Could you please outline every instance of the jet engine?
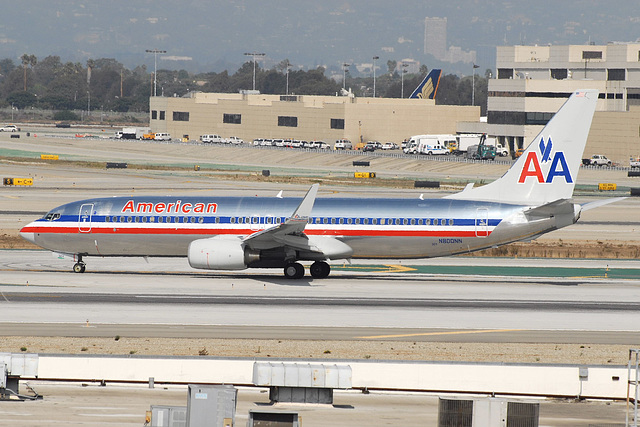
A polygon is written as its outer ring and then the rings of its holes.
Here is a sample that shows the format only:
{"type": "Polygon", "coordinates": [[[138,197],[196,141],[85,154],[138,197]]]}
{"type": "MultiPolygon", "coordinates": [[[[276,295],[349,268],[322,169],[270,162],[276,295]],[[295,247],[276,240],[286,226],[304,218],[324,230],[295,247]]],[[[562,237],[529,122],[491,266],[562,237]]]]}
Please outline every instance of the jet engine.
{"type": "Polygon", "coordinates": [[[188,250],[188,260],[191,267],[199,269],[218,270],[239,270],[246,269],[251,263],[259,260],[259,252],[250,250],[244,246],[240,238],[229,236],[217,236],[212,238],[196,240],[190,243],[188,250]]]}

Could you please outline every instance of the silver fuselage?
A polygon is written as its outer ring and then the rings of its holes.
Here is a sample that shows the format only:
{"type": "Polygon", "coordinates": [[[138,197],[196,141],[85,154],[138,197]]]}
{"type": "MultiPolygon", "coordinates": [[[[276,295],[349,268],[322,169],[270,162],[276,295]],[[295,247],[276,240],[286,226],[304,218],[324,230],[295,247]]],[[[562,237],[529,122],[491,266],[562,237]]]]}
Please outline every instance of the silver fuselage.
{"type": "MultiPolygon", "coordinates": [[[[156,256],[185,257],[191,241],[223,235],[247,236],[285,221],[301,202],[300,198],[218,197],[114,197],[91,199],[62,205],[50,211],[46,216],[27,225],[21,231],[23,237],[46,249],[61,253],[94,256],[156,256]]],[[[515,241],[533,238],[576,221],[579,214],[531,219],[524,214],[528,206],[488,202],[442,199],[387,199],[317,198],[304,231],[307,236],[332,236],[353,248],[353,258],[419,258],[443,256],[473,251],[515,241]]]]}

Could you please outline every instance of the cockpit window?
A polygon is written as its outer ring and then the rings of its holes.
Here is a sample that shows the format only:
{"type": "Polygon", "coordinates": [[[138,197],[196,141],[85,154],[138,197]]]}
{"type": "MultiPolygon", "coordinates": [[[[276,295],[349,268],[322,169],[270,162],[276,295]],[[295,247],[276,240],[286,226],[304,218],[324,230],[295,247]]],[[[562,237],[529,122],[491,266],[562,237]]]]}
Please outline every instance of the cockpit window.
{"type": "Polygon", "coordinates": [[[44,219],[48,221],[56,220],[60,218],[60,213],[54,213],[50,212],[45,215],[44,219]]]}

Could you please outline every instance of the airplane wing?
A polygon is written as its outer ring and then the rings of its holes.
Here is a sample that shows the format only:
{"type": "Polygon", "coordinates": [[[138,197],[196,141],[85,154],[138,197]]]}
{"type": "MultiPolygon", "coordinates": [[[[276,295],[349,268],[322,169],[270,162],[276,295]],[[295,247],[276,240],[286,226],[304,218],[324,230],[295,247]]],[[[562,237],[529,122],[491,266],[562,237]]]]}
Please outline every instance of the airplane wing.
{"type": "Polygon", "coordinates": [[[291,217],[287,218],[285,222],[254,233],[244,238],[243,243],[250,248],[261,250],[282,247],[287,247],[299,251],[315,253],[329,259],[344,258],[351,257],[353,250],[347,245],[331,236],[307,236],[304,232],[318,192],[319,184],[313,184],[291,217]]]}

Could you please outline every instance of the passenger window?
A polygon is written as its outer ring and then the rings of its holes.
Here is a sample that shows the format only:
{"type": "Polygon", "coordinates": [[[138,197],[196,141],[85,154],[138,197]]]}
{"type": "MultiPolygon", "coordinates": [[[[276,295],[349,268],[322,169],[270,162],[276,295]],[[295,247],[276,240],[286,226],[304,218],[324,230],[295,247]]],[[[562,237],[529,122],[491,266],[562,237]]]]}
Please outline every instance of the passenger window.
{"type": "Polygon", "coordinates": [[[204,222],[204,218],[203,217],[199,217],[198,220],[199,223],[203,223],[204,222]]]}
{"type": "Polygon", "coordinates": [[[377,225],[377,219],[375,218],[372,219],[372,224],[375,225],[377,225]]]}
{"type": "Polygon", "coordinates": [[[366,217],[363,221],[363,222],[365,225],[369,223],[368,217],[367,219],[366,217]]]}
{"type": "Polygon", "coordinates": [[[355,221],[356,224],[360,224],[360,218],[356,218],[355,221]]]}
{"type": "Polygon", "coordinates": [[[130,216],[127,217],[127,222],[131,223],[133,220],[134,219],[130,216]]]}
{"type": "Polygon", "coordinates": [[[215,222],[217,225],[220,221],[220,218],[219,217],[215,217],[215,222]]]}
{"type": "Polygon", "coordinates": [[[340,224],[344,224],[344,218],[340,218],[339,221],[340,224]]]}
{"type": "Polygon", "coordinates": [[[105,222],[110,222],[110,217],[108,216],[105,217],[105,222]]]}
{"type": "Polygon", "coordinates": [[[323,222],[324,224],[328,224],[328,218],[323,218],[323,222]]]}
{"type": "Polygon", "coordinates": [[[441,219],[440,225],[444,225],[442,226],[446,225],[446,219],[441,219]]]}
{"type": "Polygon", "coordinates": [[[347,224],[349,224],[349,225],[353,223],[353,219],[352,218],[348,218],[347,220],[347,224]]]}
{"type": "Polygon", "coordinates": [[[405,218],[403,220],[403,225],[407,225],[408,224],[408,220],[409,219],[405,218]]]}
{"type": "Polygon", "coordinates": [[[230,221],[232,224],[235,223],[236,219],[235,217],[231,217],[230,220],[230,221]]]}
{"type": "Polygon", "coordinates": [[[147,222],[148,218],[146,217],[142,217],[142,222],[145,223],[147,222]]]}
{"type": "Polygon", "coordinates": [[[195,217],[191,217],[190,220],[191,223],[195,223],[196,222],[196,218],[195,217]]]}
{"type": "Polygon", "coordinates": [[[453,219],[449,219],[448,221],[448,225],[451,226],[455,225],[454,224],[454,220],[453,219]]]}
{"type": "Polygon", "coordinates": [[[411,225],[415,225],[416,223],[416,221],[413,217],[410,221],[411,225]]]}

